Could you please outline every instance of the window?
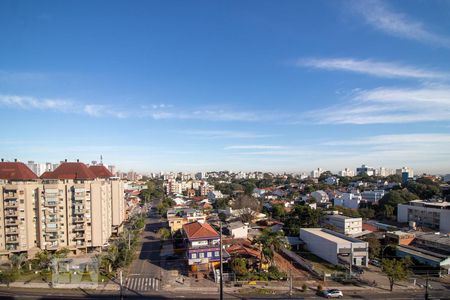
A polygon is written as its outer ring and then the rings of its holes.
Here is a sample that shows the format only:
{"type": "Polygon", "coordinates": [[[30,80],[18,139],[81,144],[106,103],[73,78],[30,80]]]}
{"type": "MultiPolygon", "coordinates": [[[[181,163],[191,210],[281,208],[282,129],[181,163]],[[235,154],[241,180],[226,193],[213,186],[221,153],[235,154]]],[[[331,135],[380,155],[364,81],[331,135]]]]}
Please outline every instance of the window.
{"type": "Polygon", "coordinates": [[[196,259],[197,258],[197,254],[196,253],[192,253],[191,256],[192,259],[196,259]]]}
{"type": "Polygon", "coordinates": [[[212,257],[212,252],[207,252],[207,256],[208,258],[212,257]]]}
{"type": "Polygon", "coordinates": [[[200,253],[199,254],[199,258],[204,258],[204,253],[202,252],[200,253]]]}
{"type": "Polygon", "coordinates": [[[215,257],[219,257],[219,251],[215,251],[214,254],[215,257]]]}

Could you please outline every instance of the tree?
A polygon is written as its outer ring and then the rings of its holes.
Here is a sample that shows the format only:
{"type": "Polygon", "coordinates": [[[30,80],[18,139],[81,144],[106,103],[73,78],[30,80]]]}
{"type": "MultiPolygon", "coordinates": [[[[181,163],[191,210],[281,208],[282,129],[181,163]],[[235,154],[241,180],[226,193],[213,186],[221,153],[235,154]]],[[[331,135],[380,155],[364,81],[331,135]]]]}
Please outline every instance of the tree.
{"type": "Polygon", "coordinates": [[[272,212],[271,210],[272,216],[272,218],[279,220],[281,220],[283,219],[285,215],[285,211],[284,206],[283,204],[274,204],[272,207],[272,212]]]}
{"type": "Polygon", "coordinates": [[[260,204],[258,200],[250,196],[246,195],[240,195],[235,200],[233,205],[233,209],[237,210],[239,216],[242,221],[242,222],[246,223],[250,222],[259,211],[260,209],[260,204]]]}
{"type": "Polygon", "coordinates": [[[231,269],[239,276],[245,275],[248,273],[247,266],[247,262],[245,258],[234,257],[231,261],[231,269]]]}
{"type": "Polygon", "coordinates": [[[408,268],[410,266],[411,262],[410,260],[406,259],[399,260],[393,259],[384,259],[382,262],[383,267],[383,271],[387,276],[389,280],[390,286],[390,291],[392,292],[394,284],[399,281],[400,281],[404,280],[408,278],[410,274],[410,272],[408,268]]]}
{"type": "Polygon", "coordinates": [[[379,205],[384,213],[386,212],[385,206],[389,206],[395,208],[394,212],[392,213],[394,214],[396,213],[396,209],[398,204],[402,204],[410,201],[419,198],[418,196],[410,192],[406,189],[402,189],[404,190],[393,190],[382,197],[379,202],[379,205]]]}
{"type": "Polygon", "coordinates": [[[53,257],[52,257],[51,253],[46,250],[44,250],[35,254],[35,256],[32,262],[35,267],[40,270],[49,269],[51,261],[53,257]]]}
{"type": "Polygon", "coordinates": [[[367,240],[367,241],[369,245],[369,257],[372,259],[378,257],[380,254],[381,248],[381,244],[379,240],[377,238],[373,237],[369,237],[367,240]]]}
{"type": "Polygon", "coordinates": [[[10,282],[11,283],[18,279],[19,275],[19,273],[17,269],[13,268],[12,269],[4,271],[0,271],[0,283],[6,284],[9,289],[10,282]]]}
{"type": "Polygon", "coordinates": [[[318,227],[321,215],[320,210],[314,209],[309,206],[296,205],[294,208],[285,220],[285,228],[290,236],[298,236],[301,227],[318,227]]]}
{"type": "Polygon", "coordinates": [[[225,222],[227,218],[226,214],[222,212],[221,211],[218,215],[218,218],[221,220],[219,221],[225,222]]]}
{"type": "Polygon", "coordinates": [[[263,230],[260,236],[256,237],[253,242],[256,244],[260,245],[261,250],[260,265],[260,269],[262,269],[262,263],[264,259],[273,264],[274,251],[279,251],[283,248],[288,248],[289,246],[286,240],[282,231],[277,231],[275,232],[268,228],[263,230]]]}
{"type": "Polygon", "coordinates": [[[366,219],[370,219],[375,217],[375,210],[371,208],[359,208],[358,211],[359,215],[363,218],[366,219]]]}
{"type": "Polygon", "coordinates": [[[27,255],[26,253],[23,253],[19,254],[13,254],[10,259],[13,268],[14,268],[20,271],[23,266],[27,260],[27,255]]]}
{"type": "Polygon", "coordinates": [[[170,230],[164,227],[163,227],[158,230],[158,234],[160,235],[161,239],[165,240],[169,239],[171,235],[170,230]]]}

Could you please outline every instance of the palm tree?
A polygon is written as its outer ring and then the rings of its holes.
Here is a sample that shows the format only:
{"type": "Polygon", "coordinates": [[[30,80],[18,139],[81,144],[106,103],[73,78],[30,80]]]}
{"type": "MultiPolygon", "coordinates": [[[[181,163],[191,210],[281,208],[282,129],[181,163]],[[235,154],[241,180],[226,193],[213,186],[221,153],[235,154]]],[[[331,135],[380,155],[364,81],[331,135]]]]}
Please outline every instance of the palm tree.
{"type": "Polygon", "coordinates": [[[107,254],[102,257],[102,263],[105,264],[109,273],[111,272],[113,268],[115,268],[119,259],[120,255],[118,248],[114,245],[110,247],[107,253],[107,254]]]}
{"type": "Polygon", "coordinates": [[[48,269],[50,265],[50,263],[52,259],[52,255],[46,250],[44,250],[37,253],[36,254],[34,259],[33,260],[38,269],[42,270],[44,269],[48,269]]]}
{"type": "Polygon", "coordinates": [[[26,253],[19,253],[21,254],[16,254],[12,255],[10,259],[12,267],[18,269],[16,270],[20,270],[27,260],[28,258],[26,253]]]}
{"type": "Polygon", "coordinates": [[[266,228],[259,237],[255,237],[254,243],[259,244],[260,246],[261,257],[260,260],[260,271],[262,268],[262,263],[264,259],[268,261],[272,266],[273,262],[274,252],[279,251],[283,248],[288,248],[289,246],[286,240],[282,231],[275,231],[275,232],[270,229],[266,228]]]}

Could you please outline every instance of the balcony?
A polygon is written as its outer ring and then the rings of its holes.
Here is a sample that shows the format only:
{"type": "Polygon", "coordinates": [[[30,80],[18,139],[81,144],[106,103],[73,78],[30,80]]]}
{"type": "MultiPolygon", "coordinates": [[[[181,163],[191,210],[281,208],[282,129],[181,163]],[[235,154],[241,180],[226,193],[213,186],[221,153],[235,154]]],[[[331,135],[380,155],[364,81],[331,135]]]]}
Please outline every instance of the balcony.
{"type": "Polygon", "coordinates": [[[5,233],[5,235],[18,235],[19,233],[19,231],[17,230],[6,230],[5,233]]]}
{"type": "Polygon", "coordinates": [[[5,246],[6,250],[10,251],[14,251],[18,250],[18,246],[14,244],[10,244],[5,246]]]}
{"type": "Polygon", "coordinates": [[[50,207],[56,207],[58,203],[57,201],[45,201],[45,206],[50,207]]]}
{"type": "Polygon", "coordinates": [[[56,232],[58,231],[58,227],[48,227],[48,225],[45,229],[46,232],[56,232]]]}
{"type": "Polygon", "coordinates": [[[73,223],[83,223],[85,221],[84,217],[74,217],[73,219],[73,223]]]}
{"type": "Polygon", "coordinates": [[[19,223],[17,219],[6,219],[5,224],[5,226],[18,226],[19,223]]]}
{"type": "Polygon", "coordinates": [[[59,238],[58,237],[57,235],[46,235],[46,241],[55,241],[59,238]]]}
{"type": "Polygon", "coordinates": [[[5,212],[5,216],[8,217],[17,217],[18,215],[17,210],[6,210],[5,212]]]}
{"type": "Polygon", "coordinates": [[[15,238],[6,238],[6,244],[17,244],[19,243],[19,239],[15,238]]]}
{"type": "Polygon", "coordinates": [[[4,203],[4,207],[7,208],[16,208],[18,205],[17,201],[5,201],[4,203]]]}
{"type": "Polygon", "coordinates": [[[75,215],[84,215],[85,213],[85,211],[83,210],[72,210],[72,214],[75,215]]]}
{"type": "Polygon", "coordinates": [[[85,230],[84,226],[75,226],[73,229],[73,231],[84,231],[85,230]]]}
{"type": "Polygon", "coordinates": [[[54,250],[58,249],[58,243],[54,243],[46,245],[46,249],[49,250],[54,250]]]}
{"type": "Polygon", "coordinates": [[[17,197],[17,192],[15,191],[6,191],[4,194],[4,198],[7,199],[16,199],[17,197]]]}
{"type": "Polygon", "coordinates": [[[75,241],[76,240],[80,240],[85,239],[85,235],[83,234],[78,234],[74,236],[75,241]]]}

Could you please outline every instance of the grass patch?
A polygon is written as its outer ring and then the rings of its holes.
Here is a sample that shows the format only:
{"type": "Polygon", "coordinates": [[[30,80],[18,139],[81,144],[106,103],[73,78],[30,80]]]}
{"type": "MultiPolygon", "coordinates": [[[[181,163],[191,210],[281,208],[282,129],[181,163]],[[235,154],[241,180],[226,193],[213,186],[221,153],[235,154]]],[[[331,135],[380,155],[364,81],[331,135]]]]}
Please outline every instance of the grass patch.
{"type": "Polygon", "coordinates": [[[332,273],[340,271],[342,271],[342,268],[334,265],[324,260],[310,252],[309,252],[305,250],[300,251],[302,252],[297,252],[298,255],[310,261],[313,265],[315,270],[320,272],[327,273],[332,273]]]}

